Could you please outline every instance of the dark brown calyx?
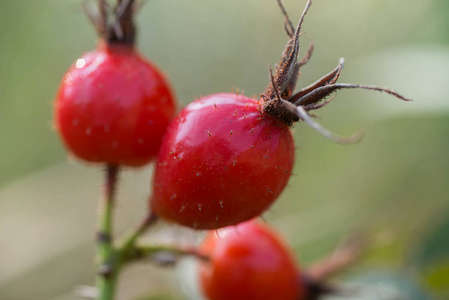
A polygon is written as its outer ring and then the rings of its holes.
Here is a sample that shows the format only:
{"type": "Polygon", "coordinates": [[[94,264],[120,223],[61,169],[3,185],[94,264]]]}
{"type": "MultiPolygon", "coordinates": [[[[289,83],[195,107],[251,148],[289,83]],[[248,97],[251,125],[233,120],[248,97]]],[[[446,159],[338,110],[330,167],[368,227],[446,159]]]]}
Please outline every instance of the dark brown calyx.
{"type": "Polygon", "coordinates": [[[135,0],[117,0],[117,3],[112,7],[107,0],[97,0],[97,7],[92,6],[85,2],[83,7],[86,14],[96,29],[100,37],[104,39],[109,44],[121,44],[133,46],[135,44],[136,32],[136,28],[133,19],[134,14],[137,9],[135,0]]]}
{"type": "Polygon", "coordinates": [[[281,59],[275,68],[274,74],[270,72],[271,79],[269,84],[263,94],[261,94],[262,106],[262,111],[289,126],[298,121],[302,120],[308,125],[315,129],[328,138],[339,143],[353,143],[360,140],[361,135],[357,134],[347,138],[338,137],[330,132],[314,121],[308,113],[311,110],[315,110],[323,107],[330,103],[333,98],[325,101],[326,97],[341,89],[349,89],[358,88],[385,92],[405,101],[412,101],[390,89],[374,86],[355,84],[341,83],[337,83],[343,67],[344,59],[341,58],[339,64],[330,72],[315,82],[294,93],[297,81],[300,75],[300,68],[307,63],[312,55],[314,47],[312,42],[306,54],[302,59],[298,61],[300,46],[299,40],[301,27],[305,17],[311,5],[312,0],[308,0],[295,30],[281,1],[277,0],[280,7],[285,18],[284,25],[286,33],[290,38],[282,54],[281,59]]]}
{"type": "Polygon", "coordinates": [[[329,279],[334,276],[345,271],[363,255],[370,246],[372,246],[372,241],[365,236],[359,235],[352,235],[343,239],[330,255],[308,267],[305,271],[300,274],[300,281],[304,284],[306,292],[305,300],[316,300],[320,299],[324,296],[338,296],[350,298],[356,296],[358,291],[356,289],[342,286],[335,283],[328,283],[329,279]]]}
{"type": "Polygon", "coordinates": [[[271,85],[276,88],[272,89],[272,90],[275,95],[275,98],[271,100],[265,101],[262,108],[263,112],[276,117],[278,119],[289,126],[290,126],[295,122],[299,121],[300,117],[297,112],[297,107],[293,104],[287,101],[282,99],[277,88],[273,74],[270,67],[270,71],[271,85]]]}

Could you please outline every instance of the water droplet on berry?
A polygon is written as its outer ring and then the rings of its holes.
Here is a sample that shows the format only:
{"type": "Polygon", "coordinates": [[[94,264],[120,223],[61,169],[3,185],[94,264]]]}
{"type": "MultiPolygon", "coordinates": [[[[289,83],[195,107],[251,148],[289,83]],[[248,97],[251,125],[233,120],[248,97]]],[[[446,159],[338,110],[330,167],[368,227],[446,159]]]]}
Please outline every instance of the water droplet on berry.
{"type": "Polygon", "coordinates": [[[181,212],[185,210],[185,205],[182,205],[180,209],[179,208],[179,212],[181,212]]]}
{"type": "Polygon", "coordinates": [[[92,131],[92,128],[90,127],[88,127],[85,129],[85,133],[87,136],[91,135],[92,131]]]}
{"type": "Polygon", "coordinates": [[[104,124],[104,130],[105,132],[109,132],[110,131],[110,127],[107,123],[105,126],[104,124]]]}
{"type": "Polygon", "coordinates": [[[79,59],[75,62],[77,63],[75,64],[77,69],[80,69],[84,67],[86,63],[84,59],[79,59]]]}
{"type": "Polygon", "coordinates": [[[220,207],[223,208],[223,201],[219,201],[220,207]]]}
{"type": "Polygon", "coordinates": [[[143,144],[144,142],[145,141],[141,138],[137,140],[138,144],[143,144]]]}
{"type": "Polygon", "coordinates": [[[72,121],[72,125],[75,126],[77,126],[79,124],[79,120],[77,119],[73,119],[72,121]]]}
{"type": "Polygon", "coordinates": [[[177,194],[173,194],[170,198],[172,200],[177,198],[177,194]]]}
{"type": "Polygon", "coordinates": [[[71,74],[69,73],[68,73],[65,78],[64,80],[64,84],[67,85],[72,85],[73,83],[73,78],[71,74]]]}
{"type": "Polygon", "coordinates": [[[201,211],[202,209],[202,205],[200,204],[198,204],[198,210],[201,211]]]}

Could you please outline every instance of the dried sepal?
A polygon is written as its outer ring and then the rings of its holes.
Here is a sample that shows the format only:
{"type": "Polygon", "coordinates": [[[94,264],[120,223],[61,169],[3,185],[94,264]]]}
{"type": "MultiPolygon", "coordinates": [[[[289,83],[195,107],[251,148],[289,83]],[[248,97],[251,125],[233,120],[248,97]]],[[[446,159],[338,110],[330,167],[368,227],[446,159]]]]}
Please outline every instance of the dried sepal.
{"type": "Polygon", "coordinates": [[[313,120],[308,114],[305,108],[301,106],[297,106],[297,112],[300,118],[310,127],[314,129],[327,138],[334,142],[341,144],[351,144],[358,143],[363,137],[363,132],[358,132],[348,137],[341,137],[332,133],[321,125],[313,120]]]}
{"type": "Polygon", "coordinates": [[[273,91],[275,96],[272,100],[263,102],[263,111],[266,113],[277,116],[277,118],[281,119],[282,121],[290,126],[295,122],[299,121],[300,118],[296,111],[296,106],[288,101],[282,99],[279,93],[279,90],[276,83],[275,83],[273,74],[271,66],[269,70],[270,76],[270,80],[273,87],[273,91]]]}
{"type": "Polygon", "coordinates": [[[118,0],[116,5],[112,8],[107,0],[97,0],[97,6],[96,8],[86,1],[83,4],[83,9],[88,18],[95,28],[99,36],[105,40],[108,44],[117,43],[131,45],[135,44],[136,30],[133,18],[135,12],[139,9],[143,2],[139,2],[134,0],[118,0]]]}
{"type": "Polygon", "coordinates": [[[319,87],[318,87],[307,94],[297,99],[294,95],[295,100],[295,104],[299,106],[305,106],[313,104],[318,103],[326,97],[338,90],[343,89],[353,89],[357,88],[369,90],[373,90],[387,93],[394,96],[399,99],[405,101],[413,101],[410,99],[406,98],[398,93],[390,89],[376,86],[355,84],[341,83],[337,83],[319,87]]]}
{"type": "Polygon", "coordinates": [[[332,97],[321,102],[317,103],[310,104],[303,107],[308,111],[308,112],[312,110],[316,110],[321,108],[325,106],[330,103],[330,102],[336,98],[336,95],[333,95],[332,97]]]}
{"type": "Polygon", "coordinates": [[[335,83],[338,79],[341,73],[344,63],[344,58],[340,58],[339,64],[338,64],[336,68],[310,85],[302,89],[297,93],[289,98],[289,102],[295,103],[298,99],[320,87],[335,83]]]}
{"type": "Polygon", "coordinates": [[[306,51],[306,55],[301,59],[299,63],[298,62],[299,67],[301,67],[307,63],[310,59],[313,53],[314,49],[314,43],[312,39],[311,41],[308,50],[306,51]]]}
{"type": "Polygon", "coordinates": [[[114,10],[114,19],[111,26],[111,30],[109,34],[108,41],[111,42],[117,42],[127,44],[134,44],[135,40],[136,32],[136,28],[133,21],[134,9],[135,0],[119,0],[114,10]]]}
{"type": "MultiPolygon", "coordinates": [[[[296,80],[299,69],[298,64],[298,58],[300,47],[299,39],[301,27],[304,20],[305,16],[311,5],[311,0],[308,0],[303,12],[299,20],[295,30],[294,34],[288,42],[284,50],[280,61],[277,65],[275,71],[274,77],[274,81],[281,92],[280,94],[282,95],[289,84],[291,85],[292,79],[294,77],[296,82],[296,80]]],[[[270,82],[262,96],[265,101],[269,101],[275,97],[273,86],[270,82]]]]}
{"type": "Polygon", "coordinates": [[[299,69],[310,60],[314,49],[314,45],[312,41],[305,56],[298,62],[300,45],[299,40],[301,27],[305,16],[309,9],[312,1],[308,0],[300,19],[294,32],[292,23],[281,1],[277,0],[285,19],[284,24],[285,29],[290,39],[285,47],[280,61],[276,66],[274,76],[270,69],[271,79],[265,91],[261,96],[263,104],[263,112],[269,114],[290,126],[299,119],[303,119],[307,124],[332,140],[341,143],[352,143],[356,142],[360,139],[361,135],[357,134],[348,138],[342,138],[335,135],[313,121],[307,112],[311,110],[315,110],[323,107],[330,103],[334,98],[325,101],[325,98],[340,89],[350,89],[357,88],[380,91],[387,93],[405,101],[412,101],[390,89],[376,86],[356,84],[336,83],[341,73],[345,59],[341,58],[336,68],[315,82],[296,93],[294,93],[296,82],[300,74],[299,69]]]}
{"type": "Polygon", "coordinates": [[[295,30],[286,10],[281,0],[277,0],[279,7],[280,7],[285,19],[284,22],[284,27],[287,34],[290,38],[292,38],[294,34],[295,30]]]}
{"type": "Polygon", "coordinates": [[[97,6],[93,6],[92,2],[86,0],[82,3],[82,7],[84,12],[93,26],[96,30],[99,36],[105,36],[108,22],[108,18],[109,14],[108,11],[110,8],[108,4],[105,0],[97,0],[97,6]]]}

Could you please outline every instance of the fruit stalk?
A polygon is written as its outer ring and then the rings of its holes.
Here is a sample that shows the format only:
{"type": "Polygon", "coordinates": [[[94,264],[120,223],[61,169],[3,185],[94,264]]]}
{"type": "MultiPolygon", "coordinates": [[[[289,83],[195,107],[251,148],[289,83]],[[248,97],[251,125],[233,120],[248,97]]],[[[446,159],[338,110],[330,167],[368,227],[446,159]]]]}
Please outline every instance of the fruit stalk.
{"type": "Polygon", "coordinates": [[[151,212],[146,215],[146,216],[140,224],[126,237],[125,238],[120,247],[119,250],[122,256],[123,257],[127,257],[134,251],[135,251],[136,246],[136,242],[140,235],[142,234],[157,221],[157,217],[158,216],[151,212]]]}
{"type": "Polygon", "coordinates": [[[98,266],[96,283],[98,291],[98,295],[97,300],[113,300],[115,293],[118,277],[122,267],[130,261],[129,256],[139,252],[136,246],[136,241],[140,235],[146,231],[158,218],[153,214],[148,214],[135,230],[132,231],[124,240],[121,246],[114,246],[113,225],[113,216],[116,193],[116,188],[118,179],[119,167],[115,165],[108,164],[105,173],[105,183],[104,198],[100,203],[100,209],[97,239],[97,256],[98,266]]]}
{"type": "Polygon", "coordinates": [[[113,242],[113,211],[115,199],[117,181],[119,170],[118,166],[108,164],[105,171],[105,179],[104,198],[100,203],[100,208],[97,238],[97,251],[98,271],[97,276],[98,300],[112,300],[114,297],[115,288],[120,266],[120,262],[118,253],[114,247],[113,242]]]}

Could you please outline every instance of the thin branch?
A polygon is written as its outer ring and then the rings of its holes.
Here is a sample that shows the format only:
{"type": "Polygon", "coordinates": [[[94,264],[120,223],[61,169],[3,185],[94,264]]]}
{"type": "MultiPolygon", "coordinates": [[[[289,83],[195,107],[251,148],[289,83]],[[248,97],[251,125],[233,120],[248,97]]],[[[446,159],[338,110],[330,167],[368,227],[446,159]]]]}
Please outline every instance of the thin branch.
{"type": "Polygon", "coordinates": [[[180,258],[187,256],[191,256],[196,258],[202,261],[209,261],[210,257],[202,253],[195,247],[180,247],[173,245],[136,245],[134,251],[130,252],[126,259],[128,261],[132,261],[144,259],[148,259],[152,262],[162,266],[171,266],[177,263],[180,258]]]}
{"type": "Polygon", "coordinates": [[[119,265],[115,256],[115,249],[113,245],[113,210],[115,201],[116,187],[118,179],[119,167],[115,165],[107,165],[105,175],[104,199],[101,201],[97,237],[97,254],[98,264],[97,287],[99,291],[99,300],[112,300],[116,285],[116,281],[119,270],[119,265]]]}
{"type": "Polygon", "coordinates": [[[125,238],[121,244],[120,249],[121,253],[126,256],[128,251],[132,251],[138,238],[147,230],[153,225],[155,224],[158,218],[154,213],[150,212],[146,216],[140,224],[125,238]]]}

